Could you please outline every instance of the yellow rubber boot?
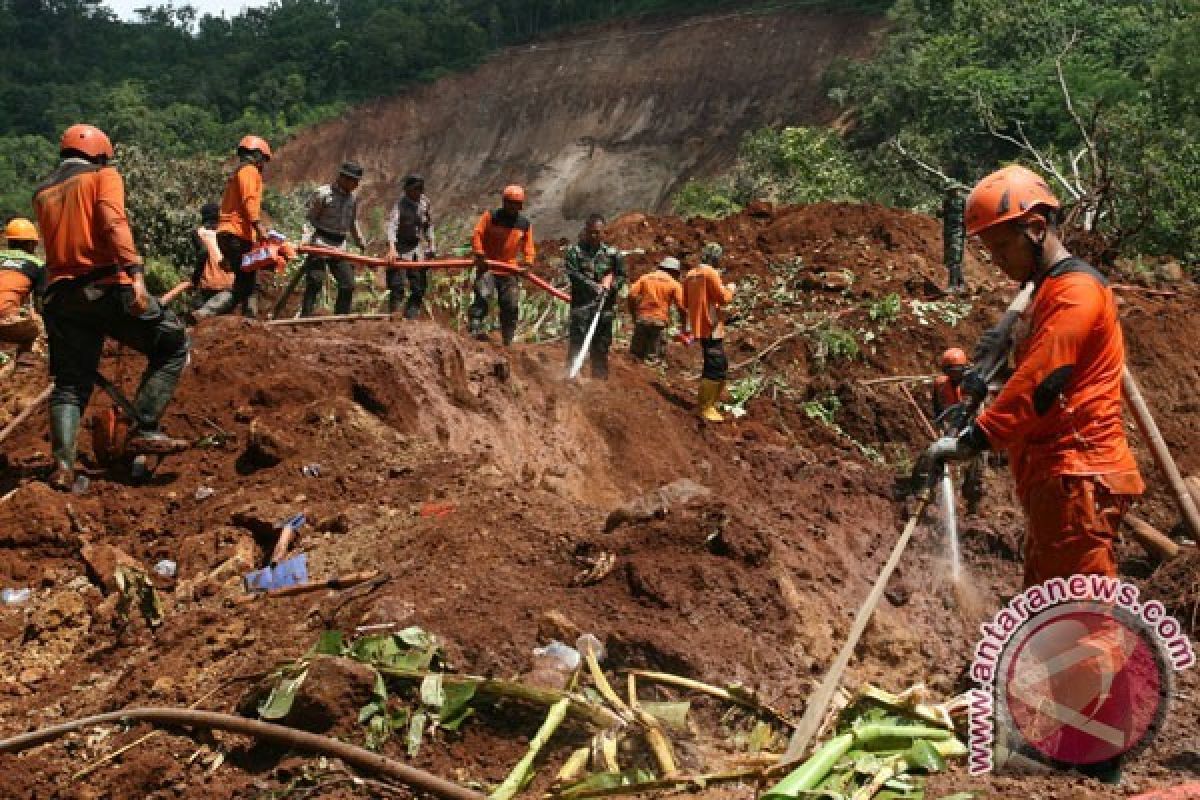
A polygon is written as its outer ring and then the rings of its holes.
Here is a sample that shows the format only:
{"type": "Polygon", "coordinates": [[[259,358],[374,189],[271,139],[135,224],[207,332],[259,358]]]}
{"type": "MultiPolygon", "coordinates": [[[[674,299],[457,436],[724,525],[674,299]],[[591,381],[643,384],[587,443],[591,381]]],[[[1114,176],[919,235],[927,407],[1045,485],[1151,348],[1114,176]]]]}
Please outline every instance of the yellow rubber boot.
{"type": "Polygon", "coordinates": [[[717,409],[717,403],[724,386],[724,382],[705,379],[701,379],[698,395],[698,415],[706,421],[716,423],[724,422],[724,417],[717,409]]]}

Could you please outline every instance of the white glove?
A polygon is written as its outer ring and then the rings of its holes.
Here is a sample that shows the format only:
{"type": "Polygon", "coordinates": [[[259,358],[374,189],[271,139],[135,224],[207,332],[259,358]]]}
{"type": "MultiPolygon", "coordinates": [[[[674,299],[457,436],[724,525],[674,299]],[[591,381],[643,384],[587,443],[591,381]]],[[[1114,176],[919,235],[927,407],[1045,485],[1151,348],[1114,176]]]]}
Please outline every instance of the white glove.
{"type": "Polygon", "coordinates": [[[726,289],[730,292],[737,292],[737,284],[733,283],[726,284],[726,289]]]}

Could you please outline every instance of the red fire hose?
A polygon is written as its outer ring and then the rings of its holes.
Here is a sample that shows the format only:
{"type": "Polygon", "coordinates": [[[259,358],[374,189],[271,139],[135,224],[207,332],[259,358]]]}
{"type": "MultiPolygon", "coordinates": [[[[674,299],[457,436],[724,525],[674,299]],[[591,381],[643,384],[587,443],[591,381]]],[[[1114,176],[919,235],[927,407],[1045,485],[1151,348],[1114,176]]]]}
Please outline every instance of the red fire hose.
{"type": "MultiPolygon", "coordinates": [[[[394,269],[441,269],[448,270],[469,268],[475,265],[474,259],[445,259],[422,261],[394,261],[387,259],[347,253],[341,250],[317,245],[301,245],[296,248],[299,253],[342,260],[366,266],[394,269]]],[[[543,291],[564,302],[570,302],[570,295],[555,287],[529,270],[504,262],[489,259],[485,262],[491,272],[502,275],[517,275],[543,291]]]]}

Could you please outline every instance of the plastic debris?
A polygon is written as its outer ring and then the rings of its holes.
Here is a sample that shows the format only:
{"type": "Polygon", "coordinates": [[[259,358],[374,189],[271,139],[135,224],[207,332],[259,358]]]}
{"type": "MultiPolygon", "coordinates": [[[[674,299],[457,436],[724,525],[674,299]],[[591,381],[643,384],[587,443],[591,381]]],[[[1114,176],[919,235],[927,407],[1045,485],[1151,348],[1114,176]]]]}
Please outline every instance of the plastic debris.
{"type": "Polygon", "coordinates": [[[28,601],[32,594],[31,588],[5,588],[0,591],[0,602],[7,606],[21,605],[28,601]]]}
{"type": "Polygon", "coordinates": [[[303,476],[311,478],[315,478],[321,476],[322,466],[318,463],[311,463],[303,466],[301,471],[303,476]]]}
{"type": "Polygon", "coordinates": [[[203,501],[215,495],[216,490],[207,486],[201,486],[196,489],[195,498],[198,501],[203,501]]]}
{"type": "Polygon", "coordinates": [[[154,573],[162,577],[169,578],[173,578],[177,573],[177,562],[167,559],[163,559],[156,563],[152,568],[154,573]]]}

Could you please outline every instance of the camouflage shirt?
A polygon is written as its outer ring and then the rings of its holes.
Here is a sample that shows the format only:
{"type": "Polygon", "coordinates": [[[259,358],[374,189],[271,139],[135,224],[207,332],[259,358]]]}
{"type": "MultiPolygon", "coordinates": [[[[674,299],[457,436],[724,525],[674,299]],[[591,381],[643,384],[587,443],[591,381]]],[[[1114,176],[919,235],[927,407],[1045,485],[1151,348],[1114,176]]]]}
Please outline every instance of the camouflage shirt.
{"type": "Polygon", "coordinates": [[[614,275],[614,281],[605,303],[606,307],[611,307],[615,302],[618,292],[626,277],[624,258],[618,249],[606,244],[601,245],[593,251],[589,251],[583,244],[575,243],[568,248],[564,257],[564,266],[570,282],[572,303],[575,307],[592,304],[599,293],[598,283],[610,272],[614,275]]]}

